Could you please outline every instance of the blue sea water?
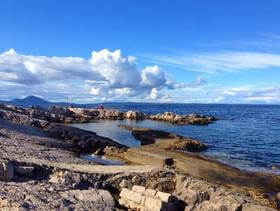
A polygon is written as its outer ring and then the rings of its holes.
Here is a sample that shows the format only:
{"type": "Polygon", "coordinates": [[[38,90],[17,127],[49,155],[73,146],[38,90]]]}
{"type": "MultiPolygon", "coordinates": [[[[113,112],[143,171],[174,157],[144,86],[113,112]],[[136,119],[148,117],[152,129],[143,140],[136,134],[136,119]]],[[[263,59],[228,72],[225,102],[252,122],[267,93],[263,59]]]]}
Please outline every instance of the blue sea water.
{"type": "Polygon", "coordinates": [[[155,104],[133,103],[126,104],[118,103],[104,104],[108,108],[116,108],[123,111],[132,110],[137,110],[149,114],[164,113],[162,112],[169,111],[181,114],[195,113],[209,115],[213,115],[220,120],[206,126],[192,125],[176,125],[168,123],[147,120],[141,121],[133,121],[129,120],[117,121],[99,121],[95,123],[81,124],[76,124],[77,127],[97,132],[97,134],[111,138],[114,140],[131,147],[139,145],[139,142],[132,137],[129,131],[118,127],[119,123],[133,126],[144,127],[167,131],[194,138],[206,143],[210,148],[201,154],[203,154],[214,158],[223,162],[239,168],[254,171],[265,171],[280,174],[280,105],[250,105],[194,104],[155,104]]]}

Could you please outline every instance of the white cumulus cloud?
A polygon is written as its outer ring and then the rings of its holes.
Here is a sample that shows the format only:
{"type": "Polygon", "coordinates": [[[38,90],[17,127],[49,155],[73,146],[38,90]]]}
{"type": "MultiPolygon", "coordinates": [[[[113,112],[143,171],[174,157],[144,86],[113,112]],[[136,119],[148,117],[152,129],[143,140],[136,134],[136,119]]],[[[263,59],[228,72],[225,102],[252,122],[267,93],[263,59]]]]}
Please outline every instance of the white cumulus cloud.
{"type": "MultiPolygon", "coordinates": [[[[185,87],[184,83],[179,84],[175,81],[168,78],[165,72],[158,66],[148,66],[142,69],[138,67],[135,57],[122,55],[121,50],[111,51],[107,49],[92,52],[91,57],[87,59],[79,57],[53,57],[26,55],[17,53],[13,48],[0,54],[0,90],[6,90],[7,84],[18,88],[15,94],[11,89],[11,96],[20,96],[32,94],[47,96],[47,98],[62,98],[66,95],[70,95],[78,99],[84,98],[86,102],[91,97],[94,99],[117,100],[120,98],[124,100],[131,98],[145,99],[151,97],[150,99],[168,98],[162,93],[157,97],[153,96],[158,92],[165,90],[171,90],[185,87]]],[[[198,79],[193,85],[200,85],[204,83],[203,79],[198,79]]]]}

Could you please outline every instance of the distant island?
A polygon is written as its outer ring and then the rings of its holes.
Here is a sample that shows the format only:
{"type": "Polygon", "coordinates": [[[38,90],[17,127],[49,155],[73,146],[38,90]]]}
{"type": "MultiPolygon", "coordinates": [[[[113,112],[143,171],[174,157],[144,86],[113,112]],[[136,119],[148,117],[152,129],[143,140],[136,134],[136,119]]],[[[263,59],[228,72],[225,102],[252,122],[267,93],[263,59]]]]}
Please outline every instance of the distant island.
{"type": "Polygon", "coordinates": [[[32,95],[22,99],[16,99],[8,101],[0,101],[0,103],[8,104],[23,107],[39,106],[43,108],[47,108],[50,106],[66,106],[70,105],[74,107],[92,107],[96,105],[97,104],[80,104],[61,102],[50,102],[39,97],[37,97],[32,95]]]}

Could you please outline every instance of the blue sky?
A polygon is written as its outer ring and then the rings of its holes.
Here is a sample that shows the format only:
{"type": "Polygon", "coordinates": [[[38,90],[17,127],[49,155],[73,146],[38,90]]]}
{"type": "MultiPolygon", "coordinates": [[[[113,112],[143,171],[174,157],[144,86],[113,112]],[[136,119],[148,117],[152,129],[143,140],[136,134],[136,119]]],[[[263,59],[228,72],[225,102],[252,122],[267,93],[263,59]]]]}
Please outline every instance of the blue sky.
{"type": "Polygon", "coordinates": [[[245,1],[237,0],[231,1],[217,0],[209,1],[201,0],[145,1],[117,0],[105,1],[84,0],[78,1],[30,0],[22,1],[11,0],[0,2],[0,99],[4,100],[23,97],[33,94],[52,101],[64,100],[68,95],[73,102],[120,101],[170,102],[201,103],[280,103],[280,12],[280,1],[249,0],[245,1]]]}

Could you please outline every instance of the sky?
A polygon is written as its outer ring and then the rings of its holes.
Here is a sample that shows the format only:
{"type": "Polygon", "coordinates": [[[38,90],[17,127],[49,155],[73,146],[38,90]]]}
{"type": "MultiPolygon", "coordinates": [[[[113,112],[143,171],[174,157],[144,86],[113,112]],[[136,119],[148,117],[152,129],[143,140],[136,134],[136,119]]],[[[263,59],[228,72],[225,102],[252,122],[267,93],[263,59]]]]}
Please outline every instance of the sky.
{"type": "Polygon", "coordinates": [[[73,102],[78,103],[110,102],[114,101],[121,102],[219,103],[280,104],[280,0],[236,0],[232,1],[218,0],[159,0],[104,0],[100,1],[94,0],[2,0],[0,6],[0,100],[7,100],[34,95],[50,101],[65,101],[67,97],[73,102]]]}

